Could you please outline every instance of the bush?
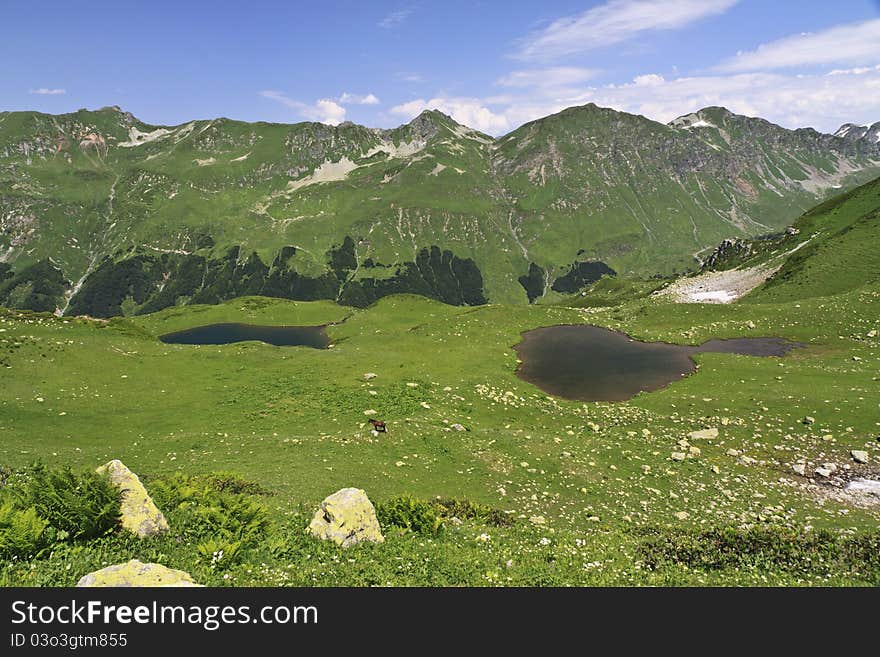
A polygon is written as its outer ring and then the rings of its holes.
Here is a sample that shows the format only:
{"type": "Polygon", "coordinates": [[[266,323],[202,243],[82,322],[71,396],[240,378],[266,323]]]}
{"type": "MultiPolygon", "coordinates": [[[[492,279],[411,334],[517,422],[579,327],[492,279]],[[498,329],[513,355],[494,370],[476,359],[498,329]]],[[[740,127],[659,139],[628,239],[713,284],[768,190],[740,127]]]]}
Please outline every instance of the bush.
{"type": "Polygon", "coordinates": [[[441,516],[446,519],[456,517],[462,520],[476,520],[492,526],[503,527],[513,526],[514,522],[512,517],[504,511],[464,499],[443,498],[432,501],[433,505],[441,516]]]}
{"type": "Polygon", "coordinates": [[[241,542],[232,542],[219,538],[215,537],[199,544],[197,548],[202,560],[206,562],[212,570],[223,570],[237,562],[241,545],[241,542]]]}
{"type": "Polygon", "coordinates": [[[709,571],[731,568],[765,568],[795,572],[842,570],[847,571],[859,570],[867,572],[870,577],[880,581],[880,531],[872,531],[850,536],[841,536],[822,530],[808,532],[782,527],[757,527],[746,529],[731,527],[720,527],[707,530],[641,530],[648,536],[640,545],[639,550],[646,566],[653,569],[672,564],[682,564],[692,568],[709,571]]]}
{"type": "Polygon", "coordinates": [[[49,523],[38,515],[36,509],[32,507],[23,510],[16,508],[11,500],[0,504],[0,558],[26,558],[35,556],[47,545],[47,537],[45,531],[49,523]]]}
{"type": "Polygon", "coordinates": [[[22,509],[33,507],[38,515],[45,519],[58,533],[58,539],[92,539],[112,532],[119,526],[121,493],[106,477],[93,472],[75,473],[69,468],[50,469],[40,463],[25,470],[12,480],[7,481],[8,490],[17,498],[16,506],[22,509]]]}
{"type": "Polygon", "coordinates": [[[167,478],[150,482],[152,497],[159,507],[179,513],[179,520],[183,531],[194,538],[213,537],[240,543],[240,547],[248,547],[263,541],[271,523],[268,511],[262,504],[237,491],[247,491],[253,494],[269,494],[264,489],[231,473],[219,473],[197,476],[187,476],[178,473],[167,478]]]}
{"type": "Polygon", "coordinates": [[[395,527],[423,534],[435,534],[440,531],[443,521],[437,510],[431,503],[405,496],[399,496],[377,505],[377,516],[383,529],[395,527]]]}

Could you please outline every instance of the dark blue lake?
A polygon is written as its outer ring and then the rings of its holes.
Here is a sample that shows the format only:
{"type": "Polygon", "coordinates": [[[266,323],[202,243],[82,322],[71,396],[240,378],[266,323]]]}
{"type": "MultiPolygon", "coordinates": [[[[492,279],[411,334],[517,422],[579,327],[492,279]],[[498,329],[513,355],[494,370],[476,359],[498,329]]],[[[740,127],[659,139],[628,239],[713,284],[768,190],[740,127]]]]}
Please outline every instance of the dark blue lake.
{"type": "Polygon", "coordinates": [[[712,339],[699,346],[676,345],[660,342],[640,342],[622,333],[590,325],[564,325],[541,328],[523,333],[522,341],[514,347],[521,362],[516,375],[548,393],[571,400],[592,401],[623,401],[643,392],[657,390],[695,371],[696,364],[691,355],[705,352],[728,353],[764,357],[780,357],[801,344],[771,337],[726,339],[712,339]]]}
{"type": "Polygon", "coordinates": [[[330,343],[325,326],[266,326],[237,323],[220,323],[196,327],[162,335],[159,339],[164,343],[199,345],[216,345],[247,341],[259,341],[278,346],[304,346],[320,349],[326,349],[330,343]]]}

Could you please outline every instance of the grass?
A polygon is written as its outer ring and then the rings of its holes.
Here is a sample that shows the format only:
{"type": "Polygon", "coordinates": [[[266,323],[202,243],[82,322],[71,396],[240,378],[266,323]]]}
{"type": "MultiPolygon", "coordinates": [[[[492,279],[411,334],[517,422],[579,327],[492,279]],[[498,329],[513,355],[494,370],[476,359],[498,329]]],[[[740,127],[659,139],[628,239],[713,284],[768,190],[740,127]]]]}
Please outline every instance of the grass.
{"type": "Polygon", "coordinates": [[[41,458],[47,465],[91,469],[113,458],[121,459],[151,486],[170,477],[225,472],[232,491],[272,492],[252,497],[267,507],[274,527],[266,540],[241,549],[239,562],[222,572],[210,569],[191,541],[174,542],[189,521],[168,508],[171,536],[140,542],[116,535],[84,544],[66,545],[31,563],[3,561],[0,579],[5,584],[71,584],[91,569],[135,557],[185,569],[206,584],[399,585],[696,584],[876,584],[876,563],[854,571],[838,558],[801,569],[780,568],[771,561],[703,568],[673,557],[646,567],[643,528],[657,528],[671,538],[729,527],[741,532],[823,530],[835,536],[873,536],[878,509],[857,507],[793,474],[790,466],[802,460],[809,470],[829,460],[869,476],[880,459],[876,398],[879,339],[867,335],[880,327],[880,288],[870,285],[846,294],[791,303],[730,306],[676,305],[643,298],[604,308],[513,306],[452,307],[411,296],[390,297],[361,312],[329,304],[248,298],[214,306],[169,309],[151,316],[100,322],[0,310],[0,463],[16,468],[41,458]],[[585,322],[622,330],[637,338],[695,344],[711,337],[780,336],[808,345],[780,359],[717,354],[698,355],[698,372],[662,390],[619,403],[582,403],[553,398],[517,378],[514,345],[523,331],[544,325],[585,322]],[[390,528],[385,544],[342,551],[308,538],[302,531],[322,498],[347,485],[364,488],[377,506],[401,497],[429,501],[440,498],[502,513],[513,522],[503,527],[491,513],[455,511],[462,525],[446,523],[436,535],[390,528]],[[217,320],[272,324],[328,324],[333,349],[283,348],[252,342],[220,346],[167,345],[155,335],[217,320]],[[720,428],[718,440],[699,442],[700,455],[678,463],[669,457],[690,431],[712,426],[720,428]],[[372,436],[367,417],[386,420],[389,433],[372,436]],[[869,451],[869,465],[857,467],[848,454],[855,448],[869,451]],[[242,489],[238,478],[261,487],[242,489]],[[457,422],[468,431],[449,430],[457,422]]]}

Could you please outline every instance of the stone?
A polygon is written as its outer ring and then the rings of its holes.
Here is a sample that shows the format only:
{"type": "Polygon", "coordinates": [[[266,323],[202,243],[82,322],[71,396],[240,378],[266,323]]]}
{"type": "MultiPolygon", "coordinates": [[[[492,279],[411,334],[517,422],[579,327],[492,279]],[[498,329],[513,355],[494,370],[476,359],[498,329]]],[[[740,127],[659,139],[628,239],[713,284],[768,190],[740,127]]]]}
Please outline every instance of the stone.
{"type": "Polygon", "coordinates": [[[157,563],[145,563],[135,559],[125,563],[113,565],[90,573],[82,577],[77,583],[76,587],[201,587],[195,583],[190,575],[184,571],[171,569],[157,563]]]}
{"type": "Polygon", "coordinates": [[[679,520],[687,520],[689,517],[689,513],[685,511],[680,511],[673,514],[676,519],[679,520]]]}
{"type": "Polygon", "coordinates": [[[694,457],[699,457],[701,454],[701,449],[698,447],[694,446],[690,446],[688,449],[689,454],[694,457]]]}
{"type": "Polygon", "coordinates": [[[545,517],[540,515],[536,516],[531,516],[528,521],[536,525],[545,525],[547,521],[545,517]]]}
{"type": "Polygon", "coordinates": [[[153,536],[169,531],[169,526],[163,514],[156,506],[137,476],[119,460],[115,459],[97,468],[98,474],[107,474],[111,482],[121,490],[121,527],[142,538],[153,536]]]}
{"type": "Polygon", "coordinates": [[[692,440],[706,440],[718,438],[719,434],[718,428],[711,428],[695,431],[688,434],[688,438],[692,440]]]}
{"type": "Polygon", "coordinates": [[[736,460],[739,464],[747,466],[753,465],[757,463],[757,460],[751,457],[747,456],[741,456],[736,460]]]}
{"type": "Polygon", "coordinates": [[[728,456],[735,457],[741,455],[742,451],[732,448],[730,448],[724,453],[728,456]]]}
{"type": "Polygon", "coordinates": [[[363,378],[368,381],[376,378],[378,374],[371,372],[366,372],[368,373],[364,373],[363,378]]]}
{"type": "Polygon", "coordinates": [[[815,419],[811,416],[806,416],[800,421],[805,425],[811,425],[815,423],[815,419]]]}
{"type": "Polygon", "coordinates": [[[877,337],[879,331],[871,329],[873,330],[868,331],[867,336],[867,337],[872,338],[877,337]]]}
{"type": "Polygon", "coordinates": [[[851,456],[855,462],[863,464],[868,463],[869,457],[867,451],[863,450],[851,450],[851,456]]]}
{"type": "Polygon", "coordinates": [[[329,540],[345,548],[360,542],[366,541],[380,543],[384,541],[374,507],[363,490],[355,488],[344,488],[324,499],[315,514],[309,526],[308,530],[311,535],[322,540],[329,540]]]}
{"type": "Polygon", "coordinates": [[[674,461],[684,461],[686,458],[686,454],[683,452],[672,452],[670,456],[670,458],[674,461]]]}
{"type": "Polygon", "coordinates": [[[823,467],[815,468],[815,474],[819,475],[819,476],[827,478],[831,476],[834,471],[828,468],[823,467]]]}
{"type": "Polygon", "coordinates": [[[746,327],[749,329],[754,329],[757,327],[756,326],[754,322],[750,320],[746,322],[746,327]]]}
{"type": "Polygon", "coordinates": [[[793,464],[792,468],[793,472],[801,476],[805,476],[806,471],[806,467],[804,463],[793,464]]]}
{"type": "Polygon", "coordinates": [[[454,423],[449,427],[453,430],[458,431],[467,431],[466,427],[459,423],[454,423]]]}

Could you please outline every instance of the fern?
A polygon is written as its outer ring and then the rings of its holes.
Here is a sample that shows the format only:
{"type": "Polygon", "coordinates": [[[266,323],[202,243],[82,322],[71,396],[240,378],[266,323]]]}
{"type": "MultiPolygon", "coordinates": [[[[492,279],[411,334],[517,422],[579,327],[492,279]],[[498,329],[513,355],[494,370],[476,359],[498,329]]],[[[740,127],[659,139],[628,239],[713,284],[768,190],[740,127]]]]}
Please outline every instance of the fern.
{"type": "Polygon", "coordinates": [[[45,531],[49,523],[38,515],[36,509],[32,507],[23,510],[16,508],[11,500],[0,504],[0,558],[25,558],[36,556],[47,543],[45,531]]]}

